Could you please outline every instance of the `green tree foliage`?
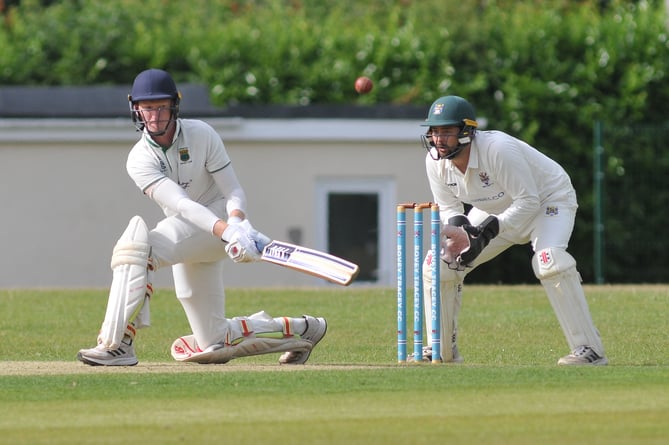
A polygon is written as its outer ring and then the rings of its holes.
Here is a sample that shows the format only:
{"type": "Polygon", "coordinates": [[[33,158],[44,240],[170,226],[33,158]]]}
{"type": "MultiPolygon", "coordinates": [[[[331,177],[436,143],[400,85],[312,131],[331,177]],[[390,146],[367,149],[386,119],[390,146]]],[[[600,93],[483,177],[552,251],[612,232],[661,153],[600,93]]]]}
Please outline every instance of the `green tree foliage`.
{"type": "MultiPolygon", "coordinates": [[[[169,70],[179,82],[196,82],[208,85],[214,105],[255,104],[428,104],[441,95],[458,94],[469,99],[492,128],[502,129],[529,142],[560,162],[570,173],[579,196],[580,208],[571,249],[581,264],[592,264],[592,123],[602,119],[608,129],[665,122],[664,108],[669,96],[669,42],[663,1],[581,0],[526,1],[498,0],[372,0],[365,2],[341,0],[192,0],[187,3],[168,0],[131,1],[71,0],[51,1],[26,0],[8,3],[0,25],[0,85],[50,85],[129,84],[138,71],[152,66],[169,70]],[[374,91],[359,97],[352,88],[353,80],[362,73],[375,79],[374,91]]],[[[619,191],[634,172],[624,166],[651,165],[660,146],[641,151],[633,139],[607,147],[608,195],[624,197],[639,219],[654,204],[644,197],[658,193],[657,184],[639,188],[634,195],[619,191]]],[[[631,281],[614,264],[627,264],[630,246],[618,242],[631,236],[632,228],[618,225],[609,213],[607,254],[614,281],[631,281]]],[[[504,270],[519,262],[502,259],[485,273],[489,280],[503,280],[510,275],[533,281],[532,275],[520,276],[517,271],[504,270]]],[[[508,253],[527,262],[525,249],[508,253]]],[[[582,267],[586,280],[593,272],[582,267]]]]}

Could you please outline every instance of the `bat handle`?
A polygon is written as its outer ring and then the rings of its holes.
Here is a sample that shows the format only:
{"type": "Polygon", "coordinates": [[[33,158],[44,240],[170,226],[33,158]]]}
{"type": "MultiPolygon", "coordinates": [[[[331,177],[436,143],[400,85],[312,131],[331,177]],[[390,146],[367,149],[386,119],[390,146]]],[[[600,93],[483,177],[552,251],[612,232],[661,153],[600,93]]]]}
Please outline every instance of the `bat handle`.
{"type": "Polygon", "coordinates": [[[256,239],[255,241],[255,245],[259,252],[262,254],[265,248],[265,247],[271,243],[271,240],[266,241],[264,240],[260,240],[256,239]]]}

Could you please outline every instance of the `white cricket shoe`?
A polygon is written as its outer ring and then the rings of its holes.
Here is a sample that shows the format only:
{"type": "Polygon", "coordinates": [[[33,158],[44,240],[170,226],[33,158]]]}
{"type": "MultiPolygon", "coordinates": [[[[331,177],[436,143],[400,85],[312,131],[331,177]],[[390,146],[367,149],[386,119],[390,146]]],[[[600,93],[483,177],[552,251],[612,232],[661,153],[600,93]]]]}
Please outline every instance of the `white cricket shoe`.
{"type": "Polygon", "coordinates": [[[93,348],[80,350],[77,355],[78,360],[86,364],[93,366],[133,366],[138,364],[138,360],[134,351],[133,340],[128,337],[124,337],[119,347],[115,349],[110,349],[100,345],[93,348]]]}
{"type": "MultiPolygon", "coordinates": [[[[452,359],[447,363],[463,363],[464,359],[459,353],[458,349],[457,344],[453,344],[452,349],[452,359]]],[[[432,362],[432,346],[424,346],[422,349],[422,360],[420,361],[427,362],[432,362]]],[[[414,354],[412,352],[407,358],[407,362],[414,362],[419,361],[414,358],[414,354]]]]}
{"type": "Polygon", "coordinates": [[[558,365],[608,365],[608,359],[599,355],[589,346],[582,345],[578,347],[568,355],[563,357],[558,360],[558,365]]]}
{"type": "Polygon", "coordinates": [[[303,318],[305,319],[307,327],[304,333],[300,337],[304,340],[310,342],[312,346],[310,350],[294,351],[289,351],[282,354],[279,359],[279,364],[304,364],[308,359],[313,348],[325,336],[327,329],[327,323],[325,319],[321,317],[317,318],[308,315],[304,315],[303,318]]]}

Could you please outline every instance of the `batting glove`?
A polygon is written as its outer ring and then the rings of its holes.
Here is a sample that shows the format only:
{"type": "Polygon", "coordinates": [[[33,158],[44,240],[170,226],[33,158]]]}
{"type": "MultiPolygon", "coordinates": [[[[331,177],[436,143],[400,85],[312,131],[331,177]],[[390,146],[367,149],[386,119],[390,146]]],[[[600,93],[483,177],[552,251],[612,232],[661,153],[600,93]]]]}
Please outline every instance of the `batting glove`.
{"type": "Polygon", "coordinates": [[[254,241],[258,251],[262,253],[264,247],[268,245],[272,240],[267,236],[253,228],[249,221],[250,220],[244,220],[239,224],[244,227],[251,238],[254,241]]]}
{"type": "Polygon", "coordinates": [[[269,241],[262,246],[262,241],[261,234],[254,229],[247,220],[241,222],[229,224],[223,233],[221,238],[226,244],[225,248],[226,252],[235,263],[260,261],[262,249],[269,241]]]}

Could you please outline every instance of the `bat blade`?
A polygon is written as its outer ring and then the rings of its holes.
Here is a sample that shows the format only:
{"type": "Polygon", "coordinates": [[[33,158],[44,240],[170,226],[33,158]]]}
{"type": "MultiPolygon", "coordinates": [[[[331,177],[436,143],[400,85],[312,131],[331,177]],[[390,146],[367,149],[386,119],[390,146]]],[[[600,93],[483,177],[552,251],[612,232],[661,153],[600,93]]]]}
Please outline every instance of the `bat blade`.
{"type": "Polygon", "coordinates": [[[303,272],[343,286],[349,285],[359,273],[359,266],[353,263],[328,253],[276,240],[264,247],[261,260],[303,272]]]}

